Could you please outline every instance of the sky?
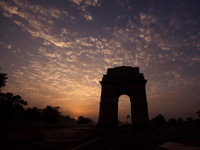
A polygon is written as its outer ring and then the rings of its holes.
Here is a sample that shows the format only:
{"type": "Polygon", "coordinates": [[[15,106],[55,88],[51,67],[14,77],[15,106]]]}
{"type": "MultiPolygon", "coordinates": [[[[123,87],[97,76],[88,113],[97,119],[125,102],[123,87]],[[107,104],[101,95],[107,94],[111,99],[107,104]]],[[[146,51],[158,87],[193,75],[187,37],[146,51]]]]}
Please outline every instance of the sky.
{"type": "MultiPolygon", "coordinates": [[[[151,118],[161,113],[167,118],[190,117],[196,117],[196,113],[200,108],[200,1],[198,0],[82,0],[0,0],[0,72],[8,73],[8,78],[6,87],[4,87],[4,92],[10,92],[21,95],[23,99],[29,103],[28,107],[36,106],[42,108],[48,105],[61,107],[60,111],[64,114],[74,117],[81,115],[96,119],[98,118],[101,89],[100,81],[108,68],[120,66],[126,66],[139,67],[147,80],[146,88],[149,116],[151,118]]],[[[127,96],[120,96],[120,103],[130,98],[127,96]]],[[[127,105],[125,103],[120,110],[126,110],[127,105]]]]}

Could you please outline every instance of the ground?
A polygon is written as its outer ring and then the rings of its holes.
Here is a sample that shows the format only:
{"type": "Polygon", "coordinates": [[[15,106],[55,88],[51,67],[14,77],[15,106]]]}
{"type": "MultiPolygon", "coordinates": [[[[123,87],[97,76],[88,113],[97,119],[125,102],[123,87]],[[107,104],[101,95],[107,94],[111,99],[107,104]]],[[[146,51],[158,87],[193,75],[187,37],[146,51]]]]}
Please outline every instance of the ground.
{"type": "Polygon", "coordinates": [[[145,129],[126,128],[108,129],[101,129],[94,127],[56,127],[52,127],[50,128],[24,129],[18,129],[6,131],[2,131],[0,135],[0,140],[1,150],[57,150],[79,150],[77,149],[84,150],[117,150],[142,149],[149,150],[147,149],[156,150],[161,150],[162,148],[158,146],[165,142],[169,141],[182,143],[186,145],[195,146],[200,147],[200,128],[194,127],[153,127],[145,129]]]}

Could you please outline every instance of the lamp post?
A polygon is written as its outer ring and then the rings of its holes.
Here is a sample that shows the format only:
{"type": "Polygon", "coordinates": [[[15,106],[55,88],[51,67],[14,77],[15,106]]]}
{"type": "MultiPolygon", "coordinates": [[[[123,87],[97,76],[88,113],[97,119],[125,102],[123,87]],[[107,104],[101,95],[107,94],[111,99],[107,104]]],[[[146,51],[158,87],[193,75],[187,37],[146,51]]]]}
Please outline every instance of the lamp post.
{"type": "Polygon", "coordinates": [[[129,126],[130,122],[130,115],[127,115],[127,123],[129,126]]]}

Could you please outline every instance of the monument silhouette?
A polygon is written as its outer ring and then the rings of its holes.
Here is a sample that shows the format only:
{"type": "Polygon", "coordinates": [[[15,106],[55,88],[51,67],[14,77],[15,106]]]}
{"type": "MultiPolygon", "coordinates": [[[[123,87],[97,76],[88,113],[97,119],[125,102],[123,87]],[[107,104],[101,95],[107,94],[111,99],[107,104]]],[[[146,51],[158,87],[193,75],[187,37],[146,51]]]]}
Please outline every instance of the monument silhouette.
{"type": "Polygon", "coordinates": [[[102,127],[117,127],[118,125],[118,98],[122,95],[127,95],[130,97],[131,105],[131,125],[136,126],[144,126],[148,125],[149,121],[147,104],[146,93],[145,87],[147,80],[144,79],[143,73],[139,73],[139,67],[121,66],[120,67],[110,68],[108,68],[107,73],[106,75],[103,75],[102,81],[100,81],[102,87],[101,94],[100,106],[99,119],[99,126],[102,127]]]}

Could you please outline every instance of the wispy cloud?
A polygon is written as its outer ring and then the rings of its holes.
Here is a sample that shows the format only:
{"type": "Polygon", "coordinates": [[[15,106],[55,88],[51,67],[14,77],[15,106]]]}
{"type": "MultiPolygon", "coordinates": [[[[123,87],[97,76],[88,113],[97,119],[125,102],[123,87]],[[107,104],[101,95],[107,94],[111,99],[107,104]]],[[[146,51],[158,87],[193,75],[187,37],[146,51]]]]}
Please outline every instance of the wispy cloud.
{"type": "Polygon", "coordinates": [[[61,37],[65,34],[69,34],[64,28],[62,33],[61,31],[61,35],[57,36],[51,33],[54,28],[54,19],[58,19],[64,21],[67,19],[73,19],[73,16],[69,15],[67,11],[65,10],[60,10],[54,7],[49,6],[49,8],[43,7],[39,5],[33,4],[27,1],[23,1],[13,0],[13,3],[5,1],[1,1],[0,3],[0,7],[4,10],[3,15],[6,17],[12,17],[14,22],[21,27],[30,33],[32,36],[37,37],[49,42],[54,45],[58,47],[66,47],[71,46],[72,43],[69,43],[61,37]],[[15,16],[21,17],[18,19],[15,16]],[[12,4],[14,3],[15,5],[12,4]]]}
{"type": "Polygon", "coordinates": [[[81,11],[81,15],[88,21],[94,20],[93,19],[93,18],[91,14],[87,9],[89,7],[100,7],[101,5],[99,1],[97,0],[71,0],[71,2],[75,4],[76,8],[81,11]]]}

